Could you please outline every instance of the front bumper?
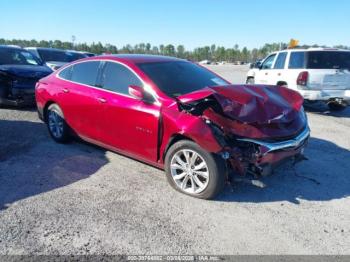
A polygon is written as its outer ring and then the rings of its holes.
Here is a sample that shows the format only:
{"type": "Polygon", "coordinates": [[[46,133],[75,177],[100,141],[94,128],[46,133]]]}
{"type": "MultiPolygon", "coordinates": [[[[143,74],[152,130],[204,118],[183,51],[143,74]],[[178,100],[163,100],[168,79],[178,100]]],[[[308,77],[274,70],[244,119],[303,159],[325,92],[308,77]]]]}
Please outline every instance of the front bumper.
{"type": "Polygon", "coordinates": [[[350,104],[350,89],[344,90],[334,90],[330,89],[314,90],[300,90],[299,88],[298,92],[302,95],[305,100],[316,100],[327,101],[336,98],[340,98],[350,104]]]}
{"type": "Polygon", "coordinates": [[[0,97],[0,104],[10,106],[20,106],[18,107],[25,106],[31,106],[35,105],[35,94],[33,89],[12,88],[10,92],[2,97],[0,97]]]}
{"type": "Polygon", "coordinates": [[[251,144],[257,150],[253,153],[250,153],[249,157],[246,156],[245,158],[240,156],[237,159],[237,156],[230,159],[231,165],[237,171],[242,175],[244,175],[248,172],[260,175],[269,175],[274,169],[288,160],[292,159],[296,160],[302,158],[304,151],[309,139],[310,135],[310,130],[307,126],[301,133],[292,139],[287,140],[283,141],[273,142],[267,142],[259,140],[251,139],[237,139],[238,141],[251,144]]]}

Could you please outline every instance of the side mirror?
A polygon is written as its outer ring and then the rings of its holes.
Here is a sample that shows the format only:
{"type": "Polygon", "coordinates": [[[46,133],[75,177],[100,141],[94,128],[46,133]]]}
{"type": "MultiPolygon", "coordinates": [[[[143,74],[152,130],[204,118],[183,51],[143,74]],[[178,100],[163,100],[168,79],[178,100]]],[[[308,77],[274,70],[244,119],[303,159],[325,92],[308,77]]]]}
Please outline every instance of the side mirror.
{"type": "Polygon", "coordinates": [[[143,100],[144,98],[145,97],[143,88],[138,86],[132,85],[131,84],[128,88],[128,91],[131,96],[139,100],[143,100]]]}
{"type": "Polygon", "coordinates": [[[256,64],[256,68],[261,69],[262,69],[262,62],[257,62],[256,64]]]}

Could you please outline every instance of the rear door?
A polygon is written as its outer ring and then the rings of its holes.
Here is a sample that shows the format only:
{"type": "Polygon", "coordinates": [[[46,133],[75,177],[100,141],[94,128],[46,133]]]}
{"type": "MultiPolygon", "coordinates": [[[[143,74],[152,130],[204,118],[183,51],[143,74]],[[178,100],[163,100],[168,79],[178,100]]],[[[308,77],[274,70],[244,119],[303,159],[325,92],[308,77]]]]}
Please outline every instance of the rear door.
{"type": "Polygon", "coordinates": [[[263,62],[260,70],[256,72],[255,77],[255,83],[258,84],[276,84],[272,82],[274,82],[273,67],[276,56],[276,54],[271,54],[273,55],[268,56],[263,62]]]}
{"type": "Polygon", "coordinates": [[[100,66],[100,61],[88,61],[79,63],[65,69],[59,73],[59,77],[63,80],[60,87],[61,89],[59,101],[60,104],[68,124],[81,136],[96,140],[99,136],[99,128],[98,124],[100,103],[96,98],[94,94],[94,90],[100,66]]]}
{"type": "Polygon", "coordinates": [[[307,68],[309,72],[309,87],[313,89],[340,90],[350,89],[350,51],[308,51],[307,54],[307,68]]]}
{"type": "Polygon", "coordinates": [[[158,128],[160,112],[160,105],[156,103],[154,98],[150,97],[147,102],[136,99],[128,94],[128,86],[133,85],[143,87],[143,82],[135,73],[125,66],[119,63],[110,61],[106,61],[103,66],[102,75],[102,89],[95,91],[98,99],[104,101],[103,112],[100,119],[100,124],[101,132],[100,141],[107,145],[130,154],[135,155],[145,160],[153,161],[157,160],[158,128]]]}

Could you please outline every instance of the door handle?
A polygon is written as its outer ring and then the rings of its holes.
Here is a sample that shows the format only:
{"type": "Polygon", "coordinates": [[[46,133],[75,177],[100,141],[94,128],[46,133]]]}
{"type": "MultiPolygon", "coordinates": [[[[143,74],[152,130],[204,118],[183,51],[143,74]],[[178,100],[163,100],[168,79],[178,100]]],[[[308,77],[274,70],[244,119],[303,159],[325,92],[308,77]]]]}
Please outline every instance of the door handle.
{"type": "Polygon", "coordinates": [[[98,98],[98,101],[101,103],[105,103],[108,101],[104,98],[98,98]]]}
{"type": "Polygon", "coordinates": [[[69,89],[65,88],[64,88],[61,90],[65,93],[69,93],[69,89]]]}

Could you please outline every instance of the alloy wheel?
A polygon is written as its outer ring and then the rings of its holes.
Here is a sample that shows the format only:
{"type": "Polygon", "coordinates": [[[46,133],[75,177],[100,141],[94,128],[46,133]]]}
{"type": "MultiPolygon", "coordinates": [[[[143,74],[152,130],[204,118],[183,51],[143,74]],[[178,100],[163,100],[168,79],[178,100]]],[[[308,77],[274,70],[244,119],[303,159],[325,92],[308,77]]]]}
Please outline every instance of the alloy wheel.
{"type": "Polygon", "coordinates": [[[202,156],[193,150],[184,149],[175,153],[171,160],[170,167],[172,177],[178,188],[187,193],[194,194],[198,194],[205,190],[208,185],[209,179],[209,170],[206,162],[202,156]]]}
{"type": "Polygon", "coordinates": [[[48,122],[50,131],[55,138],[61,138],[63,134],[63,130],[64,122],[63,118],[56,112],[52,110],[53,111],[49,111],[48,116],[48,122]]]}

